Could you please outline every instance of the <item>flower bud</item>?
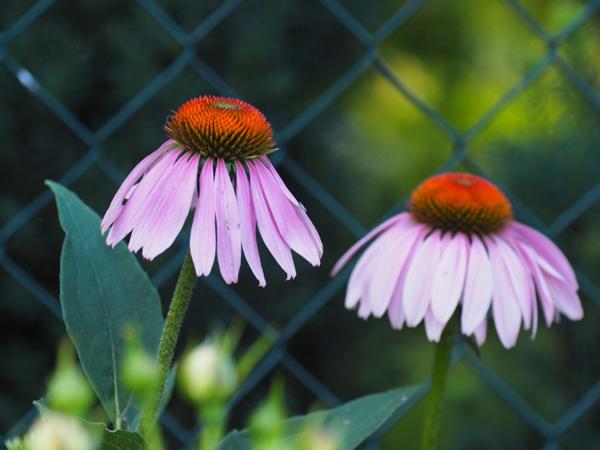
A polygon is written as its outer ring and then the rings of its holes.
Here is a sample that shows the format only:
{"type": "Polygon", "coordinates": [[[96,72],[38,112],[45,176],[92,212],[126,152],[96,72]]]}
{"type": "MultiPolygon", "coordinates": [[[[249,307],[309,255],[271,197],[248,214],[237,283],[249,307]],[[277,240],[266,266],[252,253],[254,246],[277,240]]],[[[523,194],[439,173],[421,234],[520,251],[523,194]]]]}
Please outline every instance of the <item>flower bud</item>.
{"type": "Polygon", "coordinates": [[[135,348],[127,351],[122,364],[122,374],[124,386],[132,393],[137,396],[143,398],[150,394],[156,386],[159,372],[155,359],[149,354],[141,348],[135,348]]]}
{"type": "Polygon", "coordinates": [[[284,439],[285,430],[284,423],[287,416],[284,401],[283,383],[276,381],[272,388],[268,399],[256,409],[251,418],[249,429],[252,441],[253,447],[262,450],[287,450],[291,447],[284,439]]]}
{"type": "Polygon", "coordinates": [[[59,346],[57,369],[50,379],[46,401],[50,409],[66,414],[78,417],[83,417],[95,401],[95,396],[86,378],[76,363],[73,348],[66,340],[59,346]]]}
{"type": "Polygon", "coordinates": [[[208,402],[225,400],[232,394],[237,386],[238,378],[234,362],[230,354],[214,342],[207,341],[193,349],[185,356],[179,370],[179,380],[184,393],[193,401],[199,404],[208,402]]]}
{"type": "Polygon", "coordinates": [[[74,418],[54,413],[48,413],[39,418],[30,429],[24,439],[24,448],[28,450],[94,450],[98,448],[98,440],[96,436],[88,431],[74,418]]]}

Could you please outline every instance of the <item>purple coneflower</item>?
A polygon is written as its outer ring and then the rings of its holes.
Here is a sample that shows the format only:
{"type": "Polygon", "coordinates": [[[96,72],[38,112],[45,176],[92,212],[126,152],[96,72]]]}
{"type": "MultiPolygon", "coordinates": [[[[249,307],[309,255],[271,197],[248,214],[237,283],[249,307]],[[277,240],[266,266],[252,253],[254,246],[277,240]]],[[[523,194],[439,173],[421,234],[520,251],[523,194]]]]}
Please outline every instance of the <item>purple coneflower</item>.
{"type": "Polygon", "coordinates": [[[474,337],[480,346],[486,338],[488,312],[491,310],[497,333],[504,347],[509,348],[515,345],[521,326],[535,335],[538,324],[538,302],[547,325],[559,320],[561,314],[572,320],[582,319],[583,313],[574,271],[561,251],[545,236],[532,228],[513,220],[510,202],[496,186],[483,178],[463,173],[451,173],[434,176],[423,182],[413,193],[406,212],[400,213],[379,225],[348,250],[332,270],[335,275],[369,240],[375,239],[358,261],[349,280],[345,303],[347,308],[358,307],[359,317],[381,317],[386,311],[393,327],[399,329],[405,324],[413,328],[424,320],[428,340],[439,342],[442,332],[460,304],[462,334],[474,337]]]}
{"type": "Polygon", "coordinates": [[[296,275],[291,249],[315,266],[319,265],[322,252],[322,243],[304,208],[289,191],[266,155],[276,150],[271,126],[259,110],[238,99],[204,96],[187,101],[166,121],[165,130],[170,138],[134,168],[119,188],[101,223],[103,234],[108,230],[107,243],[113,246],[130,234],[129,249],[134,252],[141,250],[144,258],[152,259],[170,247],[181,230],[191,209],[195,208],[190,237],[190,250],[197,275],[209,275],[216,255],[221,274],[226,284],[237,282],[241,261],[242,250],[251,269],[262,287],[266,284],[258,249],[256,234],[257,227],[265,245],[290,279],[296,275]]]}

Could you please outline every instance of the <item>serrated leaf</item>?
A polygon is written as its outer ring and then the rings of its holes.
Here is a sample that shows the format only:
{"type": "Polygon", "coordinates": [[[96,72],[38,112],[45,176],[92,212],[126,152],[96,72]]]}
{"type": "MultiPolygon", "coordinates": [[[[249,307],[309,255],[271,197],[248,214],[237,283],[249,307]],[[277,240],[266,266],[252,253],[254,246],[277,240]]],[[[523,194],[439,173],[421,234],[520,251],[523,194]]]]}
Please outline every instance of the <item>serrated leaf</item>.
{"type": "Polygon", "coordinates": [[[110,419],[116,424],[132,430],[139,419],[140,411],[132,397],[124,388],[121,382],[121,365],[124,352],[123,334],[127,326],[134,325],[140,332],[143,345],[152,354],[156,354],[164,322],[158,293],[134,256],[127,249],[122,242],[113,249],[107,246],[100,232],[100,218],[72,192],[59,184],[48,182],[56,198],[61,226],[66,233],[61,258],[60,299],[67,330],[77,350],[83,369],[110,419]]]}
{"type": "MultiPolygon", "coordinates": [[[[396,411],[413,398],[417,391],[418,387],[405,387],[382,393],[369,395],[352,401],[330,410],[320,411],[303,416],[299,416],[288,419],[285,423],[286,432],[284,438],[291,447],[300,439],[303,432],[309,428],[311,424],[319,423],[327,429],[331,429],[341,440],[339,450],[352,450],[356,448],[383,425],[396,411]]],[[[249,432],[245,430],[231,432],[220,444],[220,450],[253,450],[249,432]]]]}

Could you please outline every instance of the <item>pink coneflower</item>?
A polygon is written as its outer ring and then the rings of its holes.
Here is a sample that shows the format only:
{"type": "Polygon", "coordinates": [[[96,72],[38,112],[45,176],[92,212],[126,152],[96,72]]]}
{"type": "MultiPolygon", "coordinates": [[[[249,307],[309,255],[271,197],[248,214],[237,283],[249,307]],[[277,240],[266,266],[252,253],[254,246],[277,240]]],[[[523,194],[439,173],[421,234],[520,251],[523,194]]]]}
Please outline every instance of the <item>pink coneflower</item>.
{"type": "Polygon", "coordinates": [[[315,266],[320,264],[322,244],[318,234],[302,206],[286,187],[266,155],[276,150],[271,126],[261,112],[252,106],[237,99],[207,96],[193,99],[185,103],[166,121],[165,130],[170,138],[139,163],[127,177],[117,192],[101,223],[102,233],[108,230],[107,243],[113,246],[130,234],[129,249],[134,252],[141,250],[145,258],[152,259],[164,251],[173,243],[184,224],[191,208],[195,208],[190,237],[190,250],[197,275],[208,275],[211,271],[216,254],[221,274],[226,284],[237,282],[241,261],[242,250],[251,269],[262,287],[266,284],[257,246],[256,229],[257,225],[265,245],[290,279],[296,276],[291,249],[315,266]]]}
{"type": "Polygon", "coordinates": [[[538,323],[538,298],[547,325],[559,320],[560,313],[572,320],[582,319],[583,311],[577,292],[578,286],[573,270],[562,252],[544,235],[529,227],[513,220],[511,205],[503,193],[489,181],[473,175],[452,173],[434,176],[423,182],[412,194],[408,210],[389,219],[374,229],[348,250],[332,270],[335,275],[369,240],[376,238],[358,261],[349,280],[345,303],[347,308],[358,307],[359,317],[381,317],[386,311],[393,327],[399,329],[405,324],[415,328],[423,319],[429,340],[438,342],[445,327],[460,304],[462,333],[468,336],[474,335],[479,346],[486,340],[487,318],[490,308],[500,341],[507,349],[515,345],[521,325],[535,335],[538,323]]]}

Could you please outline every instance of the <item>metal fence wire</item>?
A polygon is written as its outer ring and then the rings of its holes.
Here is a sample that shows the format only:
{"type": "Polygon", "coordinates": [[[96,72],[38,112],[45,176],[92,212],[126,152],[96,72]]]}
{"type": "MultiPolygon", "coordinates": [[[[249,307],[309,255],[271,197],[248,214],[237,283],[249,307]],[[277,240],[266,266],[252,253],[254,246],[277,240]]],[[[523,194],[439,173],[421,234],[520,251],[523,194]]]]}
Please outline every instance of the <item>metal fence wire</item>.
{"type": "MultiPolygon", "coordinates": [[[[516,0],[505,0],[506,6],[547,47],[544,56],[486,112],[477,122],[464,132],[459,132],[442,116],[424,102],[399,79],[378,53],[378,46],[422,7],[426,0],[410,0],[372,33],[337,0],[320,0],[325,12],[332,15],[364,45],[364,52],[344,73],[284,128],[275,133],[281,149],[272,160],[308,191],[339,223],[358,238],[368,231],[358,220],[285,151],[286,144],[347,90],[367,68],[374,68],[428,119],[452,140],[454,152],[443,168],[448,171],[461,163],[474,172],[486,176],[469,154],[469,145],[473,138],[522,92],[526,90],[550,67],[556,68],[589,103],[596,114],[600,113],[600,94],[557,51],[558,46],[585,24],[600,9],[600,1],[590,1],[571,23],[555,34],[548,34],[539,22],[516,0]]],[[[21,84],[85,144],[88,150],[58,181],[70,186],[95,165],[116,184],[121,182],[123,173],[103,154],[101,148],[106,139],[126,123],[128,119],[184,69],[190,67],[220,95],[235,96],[235,92],[196,53],[193,47],[238,7],[242,0],[228,0],[223,2],[194,29],[189,33],[175,22],[155,0],[138,0],[139,7],[145,9],[180,44],[181,52],[175,60],[95,132],[85,126],[24,67],[10,53],[9,44],[41,16],[54,6],[54,0],[40,0],[0,35],[0,63],[10,70],[21,84]]],[[[286,341],[300,330],[337,293],[343,289],[348,275],[346,270],[345,275],[329,281],[278,333],[240,296],[216,277],[209,277],[204,281],[254,328],[274,340],[274,346],[233,399],[232,406],[249,393],[276,365],[281,364],[302,384],[328,406],[340,403],[334,392],[313,375],[286,351],[286,341]]],[[[564,433],[600,400],[600,381],[596,382],[558,421],[551,423],[541,416],[523,397],[480,361],[459,348],[455,348],[455,361],[460,359],[545,440],[544,450],[557,449],[564,433]]],[[[4,248],[13,235],[53,199],[48,191],[44,191],[0,228],[0,266],[61,321],[61,312],[56,296],[50,293],[23,267],[6,254],[4,248]]],[[[552,238],[556,238],[600,199],[600,181],[558,217],[547,227],[509,193],[520,215],[552,238]]],[[[200,429],[185,429],[167,410],[162,417],[162,424],[184,448],[190,448],[200,429]]],[[[426,395],[429,381],[425,380],[410,404],[404,406],[387,425],[369,440],[365,447],[372,450],[378,449],[377,440],[426,395]]],[[[181,250],[152,278],[157,286],[163,285],[178,269],[186,251],[185,243],[180,241],[181,250]]],[[[597,308],[600,303],[600,290],[580,271],[576,269],[583,292],[597,308]]],[[[33,409],[6,432],[2,440],[21,434],[37,416],[33,409]]],[[[399,210],[402,205],[397,205],[391,212],[399,210]]]]}

